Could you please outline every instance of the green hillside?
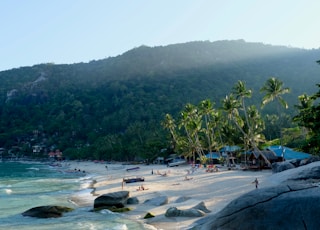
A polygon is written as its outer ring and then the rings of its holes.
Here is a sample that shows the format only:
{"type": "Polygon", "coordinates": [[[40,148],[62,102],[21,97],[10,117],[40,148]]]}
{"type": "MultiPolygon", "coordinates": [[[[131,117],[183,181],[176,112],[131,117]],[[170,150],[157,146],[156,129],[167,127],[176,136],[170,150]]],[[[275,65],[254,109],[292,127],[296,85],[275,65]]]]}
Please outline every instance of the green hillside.
{"type": "MultiPolygon", "coordinates": [[[[319,81],[320,66],[315,62],[320,59],[320,50],[309,50],[267,45],[260,43],[248,43],[242,40],[237,41],[199,42],[192,42],[161,47],[150,47],[142,46],[115,57],[83,63],[67,65],[56,65],[51,63],[19,68],[0,72],[0,111],[1,123],[0,146],[9,149],[17,145],[19,154],[29,155],[33,145],[41,145],[45,152],[58,148],[70,157],[79,156],[95,159],[133,160],[137,156],[144,158],[151,158],[159,153],[160,149],[167,148],[166,134],[160,124],[166,113],[177,115],[187,102],[195,104],[207,98],[219,105],[222,98],[230,92],[234,84],[239,80],[245,81],[253,91],[252,103],[259,105],[262,95],[258,92],[266,80],[272,76],[279,78],[292,92],[284,97],[289,103],[288,114],[295,114],[294,105],[298,103],[297,97],[303,93],[311,94],[316,91],[316,85],[319,81]]],[[[263,112],[272,114],[273,106],[267,106],[263,112]]]]}

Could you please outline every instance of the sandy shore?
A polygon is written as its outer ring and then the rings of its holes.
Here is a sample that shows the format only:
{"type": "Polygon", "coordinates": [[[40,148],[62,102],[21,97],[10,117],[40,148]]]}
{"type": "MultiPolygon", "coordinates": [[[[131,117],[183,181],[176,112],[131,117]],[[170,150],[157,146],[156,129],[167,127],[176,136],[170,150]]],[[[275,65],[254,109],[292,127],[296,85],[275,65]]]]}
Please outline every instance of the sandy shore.
{"type": "Polygon", "coordinates": [[[139,200],[139,204],[130,206],[133,210],[126,213],[132,219],[141,221],[158,229],[169,230],[177,230],[188,229],[192,224],[200,218],[184,218],[182,217],[168,218],[164,215],[167,209],[171,207],[176,207],[181,210],[190,208],[198,204],[203,201],[212,214],[216,213],[226,206],[230,201],[243,194],[256,188],[252,182],[257,178],[259,181],[259,188],[268,186],[268,177],[272,174],[270,170],[256,171],[229,170],[224,167],[220,167],[218,172],[206,172],[206,168],[199,168],[192,173],[189,165],[174,167],[168,167],[165,165],[132,165],[110,164],[106,164],[90,162],[70,162],[70,167],[83,170],[92,175],[96,181],[94,185],[94,195],[89,197],[87,196],[82,199],[75,201],[83,205],[92,205],[95,198],[100,195],[112,192],[125,190],[130,192],[130,197],[137,197],[139,200]],[[168,196],[169,203],[158,207],[144,204],[144,201],[159,196],[168,196]],[[145,182],[129,183],[122,185],[123,178],[129,177],[144,177],[145,182]],[[144,220],[143,217],[149,212],[156,216],[150,219],[144,220]],[[185,202],[176,203],[177,198],[186,198],[185,202]],[[139,167],[136,171],[128,171],[125,169],[139,167]],[[137,190],[142,184],[146,190],[137,190]],[[166,173],[166,176],[160,175],[166,173]]]}

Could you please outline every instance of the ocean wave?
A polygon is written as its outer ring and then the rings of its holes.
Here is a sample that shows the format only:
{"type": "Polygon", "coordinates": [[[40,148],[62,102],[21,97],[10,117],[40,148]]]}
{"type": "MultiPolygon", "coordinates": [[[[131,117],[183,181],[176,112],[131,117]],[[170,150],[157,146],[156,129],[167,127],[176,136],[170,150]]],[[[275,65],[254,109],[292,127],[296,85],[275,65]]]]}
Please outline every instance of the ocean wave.
{"type": "Polygon", "coordinates": [[[29,168],[27,168],[25,169],[38,171],[41,170],[39,168],[31,167],[29,168]]]}

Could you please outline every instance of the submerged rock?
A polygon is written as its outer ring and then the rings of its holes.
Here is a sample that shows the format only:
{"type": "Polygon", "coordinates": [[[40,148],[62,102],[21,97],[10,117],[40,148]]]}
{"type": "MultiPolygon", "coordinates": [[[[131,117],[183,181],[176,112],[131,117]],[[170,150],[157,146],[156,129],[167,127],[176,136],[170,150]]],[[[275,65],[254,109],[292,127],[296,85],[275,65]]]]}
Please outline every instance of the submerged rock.
{"type": "Polygon", "coordinates": [[[27,216],[41,218],[57,218],[62,216],[64,214],[62,213],[73,211],[73,209],[68,207],[58,206],[38,206],[40,207],[35,207],[28,210],[22,213],[23,216],[27,216]]]}

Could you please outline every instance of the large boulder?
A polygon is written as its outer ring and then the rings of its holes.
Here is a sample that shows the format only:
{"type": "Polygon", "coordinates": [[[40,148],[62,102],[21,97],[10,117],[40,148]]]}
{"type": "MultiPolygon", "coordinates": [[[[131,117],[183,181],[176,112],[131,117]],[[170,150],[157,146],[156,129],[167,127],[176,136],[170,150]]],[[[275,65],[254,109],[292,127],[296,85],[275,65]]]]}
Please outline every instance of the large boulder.
{"type": "Polygon", "coordinates": [[[278,173],[272,175],[269,179],[272,183],[269,187],[254,190],[239,197],[231,202],[223,209],[217,213],[201,219],[195,223],[194,229],[201,229],[205,230],[210,229],[254,229],[262,229],[266,230],[273,229],[318,229],[320,225],[320,218],[317,217],[320,215],[320,189],[319,185],[320,177],[320,162],[315,162],[310,164],[278,173]]]}
{"type": "Polygon", "coordinates": [[[129,197],[129,191],[118,191],[120,192],[115,192],[102,195],[98,197],[94,200],[94,209],[108,208],[111,207],[122,208],[127,204],[127,200],[129,197]]]}
{"type": "Polygon", "coordinates": [[[283,161],[285,162],[276,162],[272,164],[272,172],[274,173],[278,173],[286,170],[295,168],[295,165],[288,161],[283,161]]]}
{"type": "Polygon", "coordinates": [[[316,186],[300,184],[294,184],[290,185],[281,185],[274,187],[270,187],[262,189],[254,190],[230,202],[225,208],[215,215],[201,221],[206,223],[197,228],[199,229],[207,230],[208,229],[240,229],[253,229],[251,230],[260,229],[268,230],[275,229],[318,229],[320,225],[320,218],[317,217],[320,215],[320,188],[316,186]]]}
{"type": "Polygon", "coordinates": [[[315,182],[320,181],[320,162],[318,161],[309,164],[292,169],[283,171],[284,172],[277,173],[272,175],[269,179],[270,183],[275,185],[279,184],[296,182],[297,183],[304,183],[315,182]]]}
{"type": "Polygon", "coordinates": [[[60,206],[39,206],[30,209],[22,213],[23,216],[35,217],[40,218],[57,218],[62,216],[63,214],[63,213],[72,211],[73,209],[68,207],[60,206]]]}

